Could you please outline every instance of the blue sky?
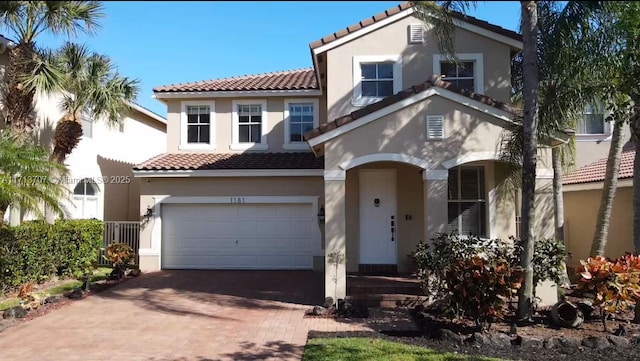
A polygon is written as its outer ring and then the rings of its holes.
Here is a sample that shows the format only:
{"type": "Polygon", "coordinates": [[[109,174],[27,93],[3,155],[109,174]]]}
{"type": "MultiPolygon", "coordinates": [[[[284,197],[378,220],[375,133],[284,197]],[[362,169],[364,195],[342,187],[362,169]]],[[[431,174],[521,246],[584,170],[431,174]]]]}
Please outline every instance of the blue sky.
{"type": "MultiPolygon", "coordinates": [[[[122,75],[138,78],[142,84],[137,103],[165,117],[167,108],[152,97],[152,88],[161,85],[202,80],[214,78],[308,67],[312,66],[308,44],[313,41],[400,3],[391,1],[259,2],[238,1],[234,2],[146,1],[104,1],[105,17],[101,21],[102,27],[93,37],[81,36],[74,41],[85,43],[93,50],[110,56],[115,61],[122,75]]],[[[503,2],[481,2],[468,14],[512,30],[517,30],[519,18],[519,3],[515,1],[503,2]]],[[[49,47],[58,47],[65,39],[43,36],[40,43],[49,47]]]]}

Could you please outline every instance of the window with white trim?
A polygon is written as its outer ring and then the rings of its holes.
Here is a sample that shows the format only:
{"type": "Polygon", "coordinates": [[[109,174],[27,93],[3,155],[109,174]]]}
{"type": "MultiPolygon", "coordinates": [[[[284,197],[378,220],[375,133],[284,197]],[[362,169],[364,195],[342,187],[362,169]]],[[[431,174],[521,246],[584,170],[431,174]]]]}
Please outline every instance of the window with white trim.
{"type": "Polygon", "coordinates": [[[433,54],[433,74],[439,75],[443,81],[449,82],[461,89],[465,89],[480,94],[484,94],[483,54],[479,53],[456,53],[457,63],[444,55],[438,54],[433,54]]]}
{"type": "Polygon", "coordinates": [[[467,235],[472,234],[482,237],[486,237],[486,199],[484,171],[484,167],[473,166],[462,166],[450,169],[448,176],[448,232],[456,231],[461,235],[467,235]]]}
{"type": "Polygon", "coordinates": [[[353,104],[357,106],[370,104],[381,100],[402,90],[402,65],[400,56],[392,55],[394,56],[357,56],[353,58],[353,67],[354,85],[353,104]]]}
{"type": "Polygon", "coordinates": [[[459,88],[474,91],[475,89],[474,65],[472,61],[465,61],[457,63],[452,61],[441,61],[440,64],[442,81],[443,80],[453,84],[459,88]]]}
{"type": "Polygon", "coordinates": [[[92,138],[93,136],[93,128],[94,120],[87,116],[82,115],[81,119],[82,123],[82,132],[83,137],[92,138]]]}
{"type": "Polygon", "coordinates": [[[581,135],[602,135],[607,134],[607,128],[605,122],[605,116],[603,107],[595,105],[590,105],[585,108],[585,111],[582,118],[578,120],[577,125],[576,134],[581,135]]]}
{"type": "Polygon", "coordinates": [[[204,149],[211,150],[215,149],[215,101],[183,101],[181,104],[181,114],[180,149],[204,149]]]}
{"type": "Polygon", "coordinates": [[[284,112],[285,126],[285,141],[283,147],[285,149],[310,149],[304,139],[304,134],[318,126],[318,99],[285,99],[285,108],[284,112]]]}
{"type": "Polygon", "coordinates": [[[210,128],[211,126],[210,109],[207,105],[189,105],[186,107],[187,119],[187,144],[210,144],[210,128]]]}
{"type": "Polygon", "coordinates": [[[236,150],[267,150],[266,123],[267,119],[267,104],[266,100],[236,100],[232,102],[233,112],[233,126],[232,130],[233,142],[229,149],[236,150]]]}

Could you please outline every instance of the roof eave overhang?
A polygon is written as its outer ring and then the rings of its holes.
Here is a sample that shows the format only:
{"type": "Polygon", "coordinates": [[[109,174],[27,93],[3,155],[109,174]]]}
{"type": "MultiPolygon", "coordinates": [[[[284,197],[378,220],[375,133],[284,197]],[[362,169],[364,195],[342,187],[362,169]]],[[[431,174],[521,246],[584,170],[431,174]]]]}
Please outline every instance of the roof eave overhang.
{"type": "Polygon", "coordinates": [[[431,88],[407,98],[366,115],[307,140],[307,143],[317,157],[318,156],[321,145],[330,140],[350,131],[397,111],[426,99],[432,96],[437,95],[475,110],[487,115],[492,116],[505,124],[504,127],[513,127],[519,125],[514,121],[515,115],[503,110],[496,108],[454,92],[438,87],[431,87],[431,88]]]}
{"type": "Polygon", "coordinates": [[[209,170],[148,170],[134,169],[133,172],[134,177],[143,178],[182,178],[205,177],[305,177],[322,176],[325,172],[321,169],[231,169],[209,170]]]}
{"type": "Polygon", "coordinates": [[[286,96],[317,96],[321,95],[321,91],[318,89],[293,89],[291,90],[261,90],[239,91],[189,91],[167,92],[154,92],[153,97],[161,101],[166,101],[166,99],[199,98],[212,98],[253,97],[263,97],[286,96]]]}
{"type": "MultiPolygon", "coordinates": [[[[312,52],[314,56],[325,52],[349,42],[401,19],[415,13],[415,9],[412,7],[409,8],[367,26],[359,29],[342,37],[338,38],[318,47],[312,48],[312,52]]],[[[454,25],[458,27],[466,30],[486,37],[509,46],[512,49],[519,53],[523,48],[523,42],[464,21],[459,19],[453,19],[454,25]]]]}

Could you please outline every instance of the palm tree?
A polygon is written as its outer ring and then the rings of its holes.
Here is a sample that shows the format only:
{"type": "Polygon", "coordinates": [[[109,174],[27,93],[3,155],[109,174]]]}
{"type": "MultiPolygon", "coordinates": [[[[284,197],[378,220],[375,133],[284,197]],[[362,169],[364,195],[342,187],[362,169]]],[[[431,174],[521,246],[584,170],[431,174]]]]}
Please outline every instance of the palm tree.
{"type": "MultiPolygon", "coordinates": [[[[639,134],[634,119],[638,118],[637,104],[640,99],[640,91],[637,85],[637,79],[640,74],[637,60],[640,56],[638,48],[640,42],[637,30],[640,26],[640,6],[632,2],[602,2],[606,5],[593,22],[598,25],[591,34],[594,43],[598,46],[590,50],[599,62],[593,69],[600,69],[604,77],[609,81],[602,87],[607,95],[603,100],[611,114],[607,120],[613,124],[612,138],[606,168],[606,173],[598,216],[590,253],[591,256],[604,255],[607,243],[609,223],[618,180],[621,152],[624,139],[624,125],[628,123],[632,131],[631,138],[636,144],[639,134]]],[[[634,178],[634,244],[635,252],[640,252],[640,220],[640,197],[635,197],[638,192],[637,183],[634,178]]],[[[636,171],[640,172],[634,165],[634,177],[636,171]]]]}
{"type": "Polygon", "coordinates": [[[39,35],[46,33],[56,35],[75,36],[78,32],[91,33],[99,27],[97,21],[102,15],[102,5],[97,1],[2,1],[0,5],[0,22],[5,28],[13,43],[9,50],[9,57],[3,92],[5,123],[11,126],[14,131],[23,131],[29,129],[34,123],[34,100],[36,93],[40,91],[47,93],[61,89],[62,74],[52,67],[47,60],[49,53],[37,46],[36,41],[39,35]]]}
{"type": "MultiPolygon", "coordinates": [[[[589,51],[593,46],[585,46],[591,39],[582,36],[582,32],[589,29],[589,21],[601,5],[595,2],[580,2],[572,1],[564,5],[551,1],[542,1],[538,3],[539,24],[538,63],[540,80],[539,97],[539,115],[538,142],[546,142],[557,133],[565,129],[575,129],[586,105],[592,103],[594,98],[602,98],[607,94],[602,85],[604,77],[592,70],[594,67],[593,52],[589,51]]],[[[564,241],[564,211],[562,189],[562,175],[573,162],[575,150],[573,140],[565,144],[551,147],[552,166],[554,172],[553,185],[555,236],[557,240],[564,241]]],[[[511,179],[519,179],[521,170],[519,164],[522,158],[522,134],[508,132],[502,146],[501,159],[509,165],[507,169],[511,171],[503,187],[502,193],[511,194],[514,190],[514,183],[511,179]]],[[[514,58],[512,73],[513,78],[512,83],[515,99],[519,101],[522,94],[523,79],[522,68],[522,56],[514,58]]],[[[563,285],[568,285],[568,277],[565,273],[563,285]]]]}
{"type": "Polygon", "coordinates": [[[56,67],[65,75],[62,85],[65,90],[61,106],[65,113],[61,120],[57,124],[54,135],[53,160],[62,163],[78,144],[82,135],[82,117],[86,116],[95,119],[105,119],[109,125],[117,125],[130,109],[129,104],[135,100],[139,89],[138,80],[120,76],[111,60],[106,56],[94,53],[90,54],[85,46],[70,43],[66,43],[55,56],[56,67]]]}
{"type": "Polygon", "coordinates": [[[49,160],[49,154],[45,149],[30,142],[22,140],[14,134],[5,130],[0,132],[0,227],[3,222],[5,212],[10,205],[16,205],[25,211],[32,211],[39,217],[43,217],[42,204],[54,211],[61,216],[67,214],[60,201],[68,197],[69,191],[60,180],[62,178],[54,178],[53,175],[64,177],[68,174],[66,168],[62,165],[49,160]]]}
{"type": "MultiPolygon", "coordinates": [[[[522,211],[521,236],[524,247],[520,262],[524,275],[524,281],[518,295],[518,314],[521,319],[529,319],[532,315],[533,287],[533,270],[532,263],[534,244],[533,232],[534,219],[537,140],[538,110],[538,69],[537,64],[538,26],[537,5],[536,1],[521,1],[521,6],[523,38],[523,49],[522,53],[523,65],[523,138],[522,147],[523,151],[522,180],[522,211]]],[[[440,48],[450,57],[454,58],[454,40],[455,34],[451,14],[454,9],[464,14],[470,6],[475,6],[476,2],[470,1],[444,1],[440,2],[428,1],[416,1],[411,4],[417,11],[418,16],[426,23],[432,25],[440,48]]]]}

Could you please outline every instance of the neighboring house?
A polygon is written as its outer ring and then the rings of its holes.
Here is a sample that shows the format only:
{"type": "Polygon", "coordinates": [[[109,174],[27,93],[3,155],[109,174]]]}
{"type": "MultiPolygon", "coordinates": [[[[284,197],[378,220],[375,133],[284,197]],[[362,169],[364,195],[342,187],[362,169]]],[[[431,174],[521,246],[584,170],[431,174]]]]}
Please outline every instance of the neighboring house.
{"type": "MultiPolygon", "coordinates": [[[[586,260],[589,256],[591,246],[594,235],[602,195],[603,183],[607,176],[606,171],[607,158],[605,157],[583,167],[565,176],[563,180],[563,189],[565,213],[565,234],[567,250],[570,255],[569,266],[580,266],[580,260],[586,260]]],[[[628,143],[623,149],[621,160],[618,182],[611,215],[605,256],[614,258],[634,251],[632,232],[633,222],[633,167],[635,156],[635,148],[632,143],[628,143]]]]}
{"type": "MultiPolygon", "coordinates": [[[[279,269],[325,269],[325,295],[343,297],[346,292],[346,272],[409,272],[412,268],[407,256],[418,243],[442,231],[473,232],[485,237],[507,237],[516,234],[516,209],[511,195],[498,192],[504,169],[498,161],[499,142],[506,129],[516,127],[517,112],[506,104],[510,101],[510,62],[522,48],[521,35],[475,18],[455,14],[457,55],[463,66],[457,66],[440,53],[431,29],[425,29],[408,4],[404,3],[310,44],[313,68],[155,87],[155,97],[167,105],[167,151],[133,168],[141,183],[140,210],[151,209],[141,233],[140,266],[147,270],[180,268],[279,269]],[[346,263],[335,268],[326,257],[335,251],[346,254],[346,263]]],[[[553,236],[552,173],[548,148],[540,148],[535,235],[542,237],[553,236]]],[[[555,145],[569,138],[561,134],[555,145]]]]}
{"type": "MultiPolygon", "coordinates": [[[[166,130],[167,126],[165,118],[137,104],[132,103],[130,112],[116,126],[110,127],[106,121],[93,119],[87,117],[82,120],[83,134],[81,141],[65,161],[69,173],[67,177],[59,180],[67,185],[71,195],[68,201],[62,202],[70,218],[79,219],[94,218],[107,221],[140,221],[139,180],[133,176],[132,166],[167,150],[166,130]]],[[[37,116],[35,134],[40,144],[46,147],[52,147],[52,140],[56,125],[63,115],[59,105],[62,98],[60,94],[36,96],[35,109],[37,116]]],[[[0,36],[0,77],[4,74],[8,61],[7,48],[13,46],[10,40],[0,36]]],[[[33,219],[35,215],[28,213],[20,213],[16,208],[6,214],[13,225],[23,220],[33,219]]]]}
{"type": "MultiPolygon", "coordinates": [[[[87,117],[82,119],[83,133],[81,141],[65,161],[70,174],[63,180],[72,193],[71,199],[64,204],[69,214],[69,218],[78,219],[94,218],[106,221],[140,221],[139,180],[133,176],[132,167],[156,154],[166,151],[166,119],[136,104],[130,104],[131,112],[118,124],[111,126],[104,120],[97,120],[87,117]]],[[[61,119],[62,113],[57,106],[59,97],[38,97],[36,105],[39,121],[37,131],[40,141],[44,145],[50,146],[57,121],[61,119]]]]}

